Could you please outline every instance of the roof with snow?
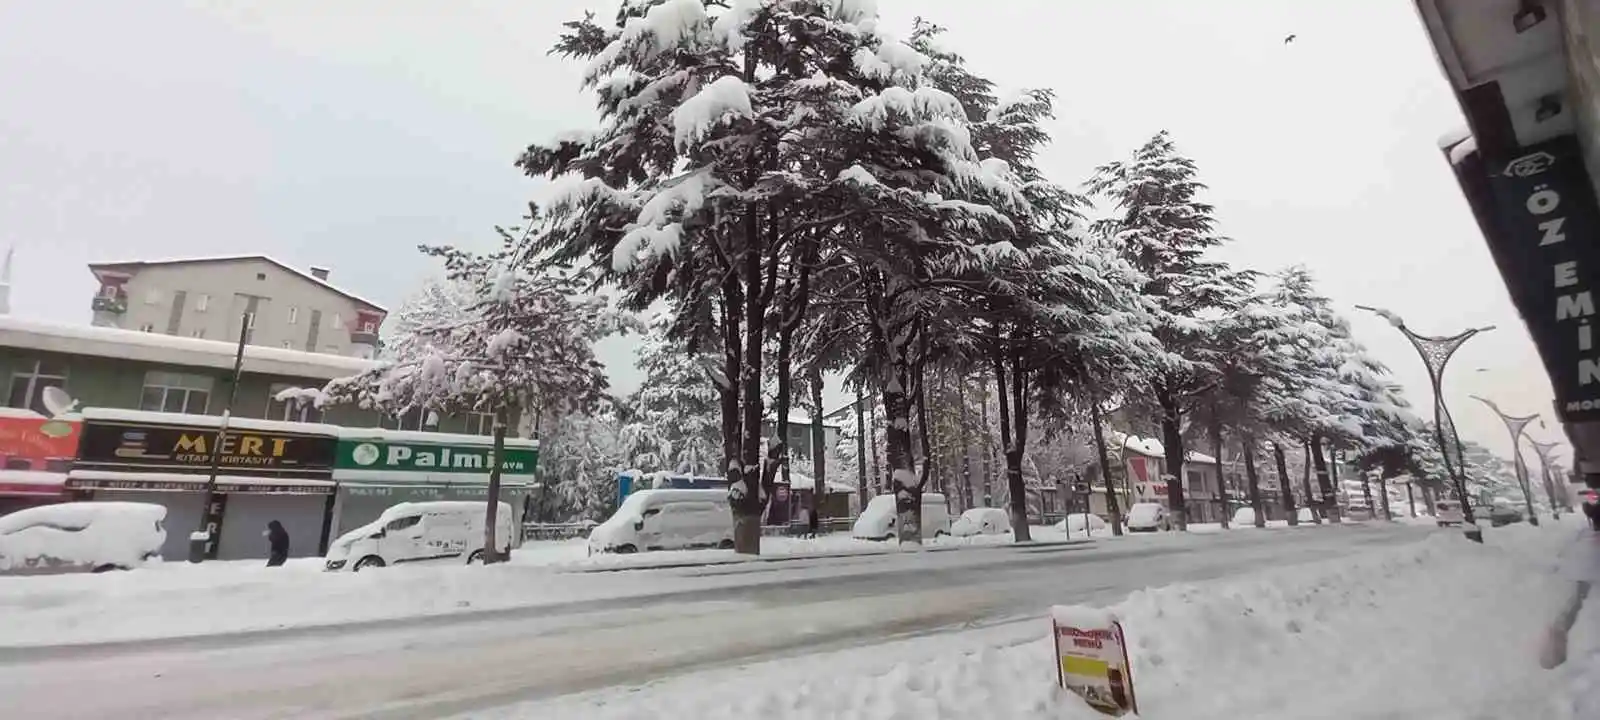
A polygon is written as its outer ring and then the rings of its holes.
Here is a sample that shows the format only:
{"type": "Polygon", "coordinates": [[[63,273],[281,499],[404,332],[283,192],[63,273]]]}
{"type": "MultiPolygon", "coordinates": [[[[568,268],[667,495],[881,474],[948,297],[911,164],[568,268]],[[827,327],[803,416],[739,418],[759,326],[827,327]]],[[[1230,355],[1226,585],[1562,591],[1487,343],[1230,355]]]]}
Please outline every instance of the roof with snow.
{"type": "MultiPolygon", "coordinates": [[[[75,355],[106,357],[130,361],[232,370],[237,345],[229,342],[104,327],[59,324],[0,315],[0,347],[11,347],[75,355]]],[[[244,372],[327,380],[357,374],[375,366],[375,361],[358,358],[251,345],[246,345],[244,353],[244,372]]]]}
{"type": "MultiPolygon", "coordinates": [[[[1121,443],[1124,450],[1148,457],[1164,457],[1165,453],[1163,444],[1152,438],[1145,438],[1113,432],[1111,434],[1113,438],[1121,437],[1121,443]]],[[[1216,464],[1216,459],[1208,455],[1188,450],[1185,454],[1185,461],[1200,464],[1216,464]]]]}
{"type": "Polygon", "coordinates": [[[387,309],[383,305],[332,284],[324,279],[267,255],[259,254],[242,254],[154,260],[136,260],[89,263],[88,267],[98,278],[102,271],[125,268],[134,269],[150,266],[207,263],[218,263],[257,260],[272,264],[299,276],[307,281],[370,307],[380,312],[387,313],[387,309]]]}

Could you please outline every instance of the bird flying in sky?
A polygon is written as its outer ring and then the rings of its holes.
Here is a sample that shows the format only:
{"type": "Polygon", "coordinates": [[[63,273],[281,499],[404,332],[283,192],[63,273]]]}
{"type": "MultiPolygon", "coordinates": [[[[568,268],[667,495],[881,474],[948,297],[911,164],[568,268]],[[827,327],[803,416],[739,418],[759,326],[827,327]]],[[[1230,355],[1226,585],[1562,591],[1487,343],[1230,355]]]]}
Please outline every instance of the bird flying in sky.
{"type": "Polygon", "coordinates": [[[1297,34],[1288,34],[1284,39],[1284,44],[1289,44],[1293,42],[1297,38],[1297,34]]]}

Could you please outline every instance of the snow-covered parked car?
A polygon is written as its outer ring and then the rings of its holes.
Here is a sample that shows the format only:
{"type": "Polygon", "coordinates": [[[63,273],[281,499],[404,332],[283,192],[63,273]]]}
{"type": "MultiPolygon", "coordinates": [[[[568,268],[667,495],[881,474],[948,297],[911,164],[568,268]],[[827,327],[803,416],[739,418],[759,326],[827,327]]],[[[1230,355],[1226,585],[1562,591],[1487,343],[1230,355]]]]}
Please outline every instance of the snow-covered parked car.
{"type": "Polygon", "coordinates": [[[1063,532],[1070,536],[1099,533],[1106,531],[1109,526],[1105,520],[1096,514],[1072,513],[1067,515],[1065,519],[1055,525],[1055,529],[1063,532]],[[1087,526],[1088,532],[1084,531],[1087,526]]]}
{"type": "Polygon", "coordinates": [[[27,508],[0,517],[0,574],[36,574],[74,572],[100,572],[132,569],[158,557],[166,538],[165,521],[167,508],[160,505],[132,502],[72,502],[27,508]]]}
{"type": "Polygon", "coordinates": [[[630,553],[642,551],[680,549],[703,547],[732,548],[734,528],[727,491],[718,489],[654,489],[638,491],[629,495],[613,515],[589,533],[588,553],[630,553]]]}
{"type": "Polygon", "coordinates": [[[1126,523],[1128,530],[1134,532],[1146,532],[1167,531],[1171,529],[1170,517],[1165,507],[1159,503],[1135,503],[1129,510],[1126,523]]]}
{"type": "MultiPolygon", "coordinates": [[[[485,503],[473,501],[404,502],[390,507],[373,522],[344,534],[331,544],[325,559],[325,571],[356,570],[422,561],[454,561],[477,562],[482,559],[485,536],[485,503]]],[[[500,502],[496,515],[496,540],[502,554],[509,555],[515,540],[512,509],[508,503],[500,502]]]]}
{"type": "Polygon", "coordinates": [[[1232,519],[1232,524],[1236,526],[1253,526],[1256,520],[1256,514],[1254,509],[1250,507],[1243,507],[1236,510],[1232,519]]]}
{"type": "Polygon", "coordinates": [[[1298,523],[1303,524],[1315,523],[1317,519],[1316,515],[1312,508],[1306,507],[1302,507],[1298,509],[1296,517],[1298,523]]]}
{"type": "Polygon", "coordinates": [[[957,537],[966,537],[978,535],[998,535],[1010,532],[1011,528],[1008,513],[1004,510],[996,508],[972,508],[967,510],[951,524],[950,535],[957,537]]]}
{"type": "MultiPolygon", "coordinates": [[[[872,498],[852,527],[852,537],[871,540],[888,540],[897,537],[896,525],[897,517],[895,497],[892,493],[872,498]]],[[[945,496],[939,493],[922,493],[921,534],[924,539],[950,534],[951,527],[945,496]]]]}

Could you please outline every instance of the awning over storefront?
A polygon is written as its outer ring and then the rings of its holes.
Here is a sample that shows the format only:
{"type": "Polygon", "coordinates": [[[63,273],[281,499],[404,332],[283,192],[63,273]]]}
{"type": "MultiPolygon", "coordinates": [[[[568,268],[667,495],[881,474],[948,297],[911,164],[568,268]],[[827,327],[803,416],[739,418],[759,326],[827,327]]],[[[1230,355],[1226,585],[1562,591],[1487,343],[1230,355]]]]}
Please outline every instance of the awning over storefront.
{"type": "MultiPolygon", "coordinates": [[[[70,489],[91,490],[125,490],[159,492],[204,492],[209,476],[201,474],[124,471],[74,470],[66,476],[66,487],[70,489]]],[[[305,478],[261,477],[229,475],[217,475],[215,492],[227,494],[291,495],[328,495],[334,491],[335,483],[330,480],[305,478]]]]}
{"type": "Polygon", "coordinates": [[[67,473],[20,470],[0,470],[0,497],[58,497],[64,495],[67,473]]]}

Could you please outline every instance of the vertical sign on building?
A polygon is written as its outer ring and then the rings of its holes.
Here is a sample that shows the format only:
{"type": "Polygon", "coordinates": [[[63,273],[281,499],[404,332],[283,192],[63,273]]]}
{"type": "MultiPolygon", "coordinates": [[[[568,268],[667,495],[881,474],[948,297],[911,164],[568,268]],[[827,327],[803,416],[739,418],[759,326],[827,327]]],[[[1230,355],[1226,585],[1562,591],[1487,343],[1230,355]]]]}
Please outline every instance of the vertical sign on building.
{"type": "Polygon", "coordinates": [[[1600,270],[1600,211],[1576,139],[1570,135],[1528,146],[1521,155],[1502,166],[1486,166],[1497,210],[1498,233],[1489,233],[1489,245],[1514,302],[1536,344],[1553,386],[1557,416],[1567,423],[1600,420],[1600,334],[1596,330],[1596,277],[1600,270]]]}

